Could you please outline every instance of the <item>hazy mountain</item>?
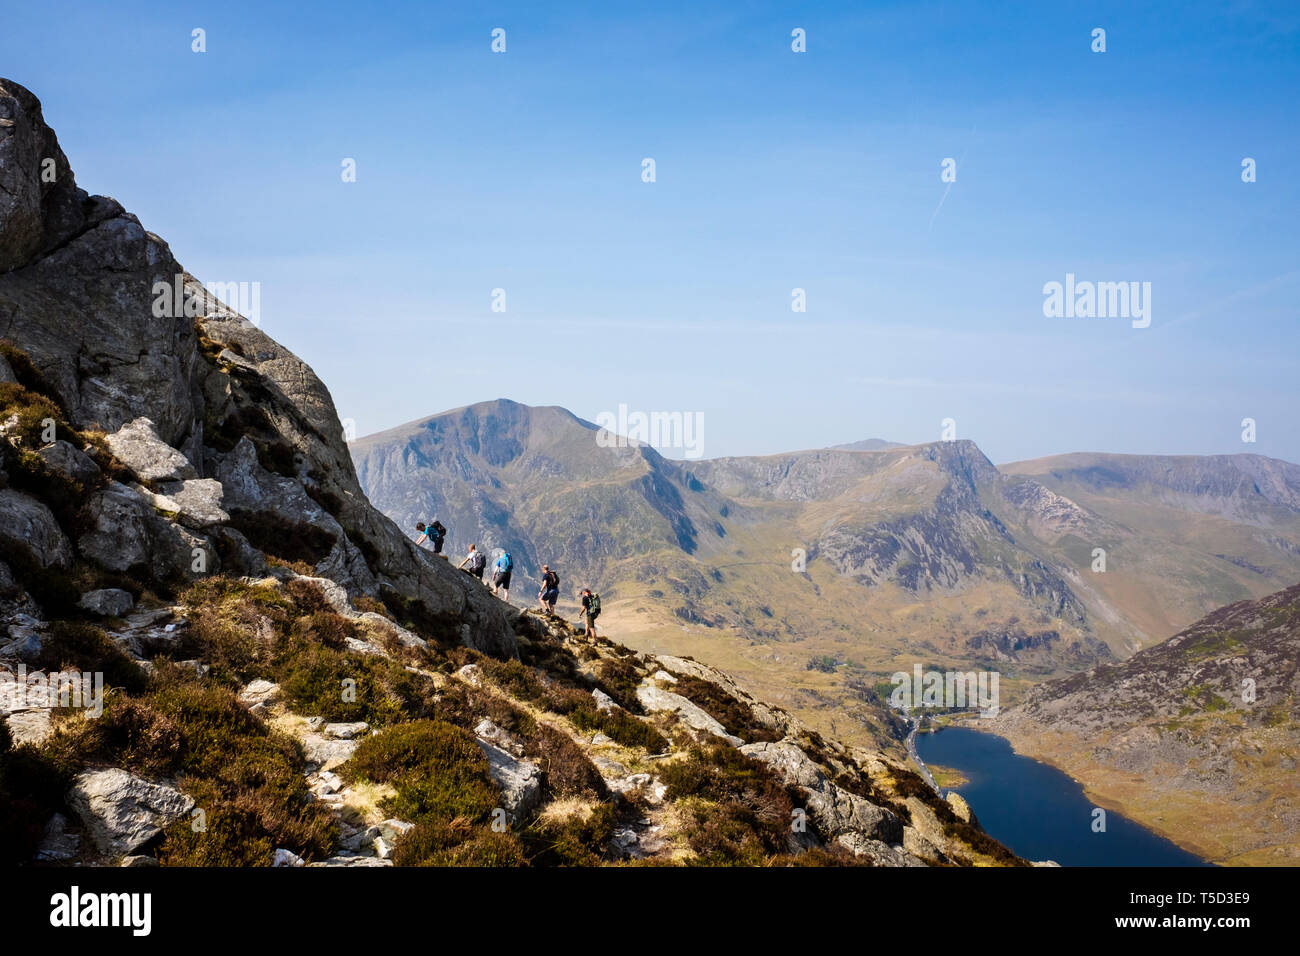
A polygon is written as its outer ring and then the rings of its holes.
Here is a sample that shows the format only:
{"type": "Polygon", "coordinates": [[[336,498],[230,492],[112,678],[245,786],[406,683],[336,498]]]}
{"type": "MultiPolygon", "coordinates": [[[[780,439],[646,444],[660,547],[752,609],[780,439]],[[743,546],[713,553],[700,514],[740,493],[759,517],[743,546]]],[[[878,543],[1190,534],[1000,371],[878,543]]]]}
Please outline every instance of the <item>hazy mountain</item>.
{"type": "Polygon", "coordinates": [[[1059,523],[1054,527],[1034,529],[1060,561],[1082,569],[1090,567],[1089,556],[1098,547],[1105,549],[1106,573],[1081,575],[1100,616],[1122,622],[1132,646],[1147,646],[1226,603],[1265,595],[1300,579],[1300,466],[1252,454],[1224,456],[1141,456],[1086,453],[1051,457],[1001,466],[1004,474],[1021,476],[1075,503],[1094,518],[1090,524],[1059,523]]]}
{"type": "Polygon", "coordinates": [[[665,551],[693,555],[713,546],[725,532],[720,523],[728,502],[695,483],[683,466],[638,443],[601,448],[598,427],[556,407],[533,408],[503,399],[448,412],[355,441],[350,447],[362,485],[390,517],[413,534],[416,522],[437,517],[449,528],[448,549],[458,560],[471,543],[490,550],[509,549],[522,577],[536,577],[543,562],[559,569],[567,592],[586,579],[599,577],[617,560],[665,551]]]}
{"type": "Polygon", "coordinates": [[[1008,737],[1019,751],[1059,765],[1095,793],[1104,806],[1118,803],[1123,811],[1214,861],[1295,866],[1300,856],[1300,704],[1300,584],[1258,600],[1244,601],[1221,608],[1160,644],[1138,652],[1126,661],[1034,687],[1021,704],[990,720],[973,721],[976,726],[1008,737]]]}
{"type": "MultiPolygon", "coordinates": [[[[1175,474],[1159,459],[1134,458],[1123,471],[1081,460],[1079,481],[1046,460],[996,468],[972,441],[813,450],[775,455],[671,463],[647,447],[600,448],[595,427],[558,408],[533,409],[500,400],[438,415],[352,444],[360,480],[374,503],[405,527],[436,512],[451,529],[457,555],[470,540],[510,548],[532,570],[543,561],[560,562],[570,584],[592,583],[611,599],[611,618],[637,647],[702,657],[719,664],[811,720],[849,712],[880,677],[920,659],[1001,668],[1013,696],[1023,683],[1120,657],[1162,638],[1224,600],[1262,595],[1300,574],[1300,529],[1290,504],[1299,486],[1294,465],[1246,456],[1186,460],[1175,474]],[[1145,474],[1166,474],[1164,491],[1145,474]],[[1105,550],[1105,570],[1097,565],[1096,549],[1105,550]]],[[[867,733],[878,734],[879,723],[868,711],[859,716],[867,733]]]]}

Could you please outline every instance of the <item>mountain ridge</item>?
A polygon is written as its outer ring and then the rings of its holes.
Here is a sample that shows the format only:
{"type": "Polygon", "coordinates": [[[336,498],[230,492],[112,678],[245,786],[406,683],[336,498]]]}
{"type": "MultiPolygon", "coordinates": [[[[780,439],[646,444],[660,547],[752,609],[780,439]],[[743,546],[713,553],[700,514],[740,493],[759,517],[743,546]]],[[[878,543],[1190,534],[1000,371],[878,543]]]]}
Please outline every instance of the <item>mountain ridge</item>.
{"type": "Polygon", "coordinates": [[[1104,800],[1214,861],[1293,865],[1300,852],[1300,788],[1295,771],[1300,752],[1300,713],[1296,702],[1300,681],[1300,583],[1260,599],[1243,601],[1220,608],[1163,642],[1139,651],[1127,660],[1033,687],[1021,702],[994,718],[972,726],[1007,737],[1018,751],[1060,766],[1104,800]]]}

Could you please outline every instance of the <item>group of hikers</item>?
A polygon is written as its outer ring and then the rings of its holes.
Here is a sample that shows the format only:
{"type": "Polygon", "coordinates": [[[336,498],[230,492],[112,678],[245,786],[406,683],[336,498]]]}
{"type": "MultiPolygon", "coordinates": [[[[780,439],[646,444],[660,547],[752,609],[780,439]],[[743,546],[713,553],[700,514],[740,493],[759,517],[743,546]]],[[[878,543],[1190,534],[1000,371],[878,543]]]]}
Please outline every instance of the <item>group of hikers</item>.
{"type": "MultiPolygon", "coordinates": [[[[555,608],[559,595],[560,581],[558,573],[543,563],[538,595],[539,606],[547,616],[555,617],[555,608]]],[[[494,564],[491,585],[493,594],[508,601],[513,565],[509,552],[503,551],[494,564]]],[[[582,588],[578,595],[581,605],[583,623],[587,637],[596,637],[595,622],[601,611],[600,597],[589,588],[582,588]]],[[[436,518],[429,523],[419,522],[415,526],[418,533],[415,543],[418,547],[428,541],[434,553],[441,556],[447,529],[436,518]]],[[[482,581],[487,565],[487,556],[472,543],[465,557],[457,567],[482,581]]]]}

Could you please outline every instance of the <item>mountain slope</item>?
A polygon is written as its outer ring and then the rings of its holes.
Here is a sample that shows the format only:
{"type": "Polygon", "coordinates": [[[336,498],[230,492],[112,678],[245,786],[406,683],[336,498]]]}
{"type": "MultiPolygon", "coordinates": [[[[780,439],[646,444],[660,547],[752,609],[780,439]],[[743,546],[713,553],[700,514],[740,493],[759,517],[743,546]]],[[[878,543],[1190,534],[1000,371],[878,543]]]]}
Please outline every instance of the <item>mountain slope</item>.
{"type": "Polygon", "coordinates": [[[1300,577],[1300,466],[1256,455],[1206,456],[1155,456],[1074,454],[1003,465],[1003,473],[1021,476],[1078,504],[1100,520],[1085,532],[1069,526],[1042,534],[1045,543],[1058,560],[1086,569],[1094,547],[1106,550],[1106,573],[1085,575],[1098,607],[1127,622],[1131,647],[1145,647],[1225,604],[1271,593],[1300,577]]]}
{"type": "Polygon", "coordinates": [[[415,522],[439,517],[449,528],[448,547],[459,556],[472,542],[487,550],[510,550],[522,577],[536,578],[543,562],[559,568],[568,577],[566,591],[583,579],[597,576],[619,559],[666,549],[690,555],[708,546],[724,533],[719,520],[727,502],[692,483],[687,472],[647,446],[600,447],[598,427],[558,408],[531,408],[504,399],[455,410],[356,441],[350,446],[361,484],[398,524],[414,532],[415,522]]]}
{"type": "Polygon", "coordinates": [[[1018,751],[1056,764],[1086,785],[1106,805],[1116,804],[1127,814],[1215,862],[1294,865],[1300,857],[1300,778],[1295,771],[1300,747],[1300,584],[1258,600],[1242,601],[1220,609],[1156,646],[1140,651],[1126,661],[1034,687],[1020,704],[991,720],[974,721],[978,728],[1007,736],[1018,751]]]}

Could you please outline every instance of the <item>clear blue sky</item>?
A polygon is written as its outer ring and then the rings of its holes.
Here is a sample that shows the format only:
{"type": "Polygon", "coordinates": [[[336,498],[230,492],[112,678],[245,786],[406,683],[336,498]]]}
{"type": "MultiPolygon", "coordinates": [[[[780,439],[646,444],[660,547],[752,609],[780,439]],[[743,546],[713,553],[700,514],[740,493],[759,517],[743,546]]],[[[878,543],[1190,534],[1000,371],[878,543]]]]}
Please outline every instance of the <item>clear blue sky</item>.
{"type": "Polygon", "coordinates": [[[261,326],[312,364],[361,435],[485,398],[563,405],[588,420],[625,402],[631,409],[703,412],[705,456],[763,453],[878,437],[910,442],[936,439],[945,416],[997,462],[1074,450],[1176,453],[1255,452],[1300,462],[1300,201],[1300,13],[1294,3],[733,3],[363,4],[316,2],[6,4],[0,71],[38,94],[83,187],[119,198],[202,280],[261,282],[261,326]],[[1134,330],[1126,319],[1045,319],[1042,286],[1070,272],[1082,279],[1152,283],[1152,327],[1134,330]],[[1242,444],[1239,422],[1258,421],[1258,443],[1242,444]],[[956,183],[939,181],[943,158],[958,159],[956,183]],[[807,289],[808,312],[790,311],[792,288],[807,289]],[[191,53],[192,28],[207,30],[207,53],[191,53]],[[507,53],[490,52],[492,28],[506,29],[507,53]],[[1257,160],[1258,182],[1241,182],[1242,158],[1257,160]],[[357,159],[358,182],[341,182],[343,158],[357,159]],[[656,159],[657,183],[641,182],[642,158],[656,159]],[[790,51],[793,28],[807,30],[807,53],[790,51]],[[1106,28],[1107,52],[1091,52],[1093,27],[1106,28]],[[495,287],[506,289],[507,313],[489,311],[495,287]]]}

